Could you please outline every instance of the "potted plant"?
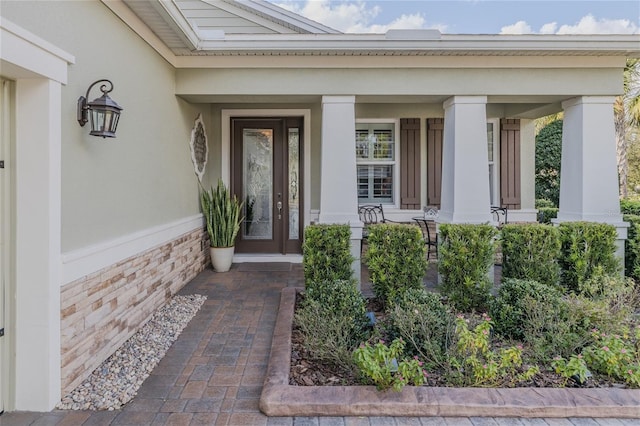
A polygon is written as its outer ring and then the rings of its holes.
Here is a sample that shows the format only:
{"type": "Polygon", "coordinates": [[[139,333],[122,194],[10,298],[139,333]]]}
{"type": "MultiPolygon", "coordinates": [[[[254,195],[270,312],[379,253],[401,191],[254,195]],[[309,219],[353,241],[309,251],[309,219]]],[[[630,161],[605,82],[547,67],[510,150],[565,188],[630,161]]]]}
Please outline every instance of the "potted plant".
{"type": "Polygon", "coordinates": [[[200,200],[201,206],[205,219],[207,231],[210,241],[210,250],[211,260],[214,270],[218,272],[227,272],[231,267],[234,251],[235,239],[243,219],[240,215],[242,203],[238,202],[236,195],[231,196],[229,191],[220,178],[216,188],[212,187],[209,192],[202,188],[200,200]]]}

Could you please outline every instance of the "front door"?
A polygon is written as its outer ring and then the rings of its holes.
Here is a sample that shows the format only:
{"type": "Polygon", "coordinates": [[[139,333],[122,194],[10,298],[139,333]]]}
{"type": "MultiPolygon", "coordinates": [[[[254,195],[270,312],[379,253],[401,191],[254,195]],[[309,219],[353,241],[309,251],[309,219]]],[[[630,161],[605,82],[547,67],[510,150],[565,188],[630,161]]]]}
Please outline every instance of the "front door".
{"type": "Polygon", "coordinates": [[[303,117],[293,118],[232,118],[232,191],[243,203],[243,214],[244,218],[236,243],[236,253],[301,253],[303,223],[302,210],[303,185],[302,154],[302,129],[303,117]]]}

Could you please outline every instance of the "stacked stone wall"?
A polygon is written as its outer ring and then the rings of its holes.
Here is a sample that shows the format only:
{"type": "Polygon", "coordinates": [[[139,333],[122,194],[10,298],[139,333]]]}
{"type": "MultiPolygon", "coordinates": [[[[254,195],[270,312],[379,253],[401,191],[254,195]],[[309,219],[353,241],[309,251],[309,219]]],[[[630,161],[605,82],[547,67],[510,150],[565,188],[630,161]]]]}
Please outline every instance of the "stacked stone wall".
{"type": "Polygon", "coordinates": [[[61,290],[61,370],[63,395],[72,390],[131,336],[142,325],[149,319],[152,313],[204,269],[209,259],[204,230],[198,229],[181,236],[172,241],[134,256],[63,286],[61,290]]]}

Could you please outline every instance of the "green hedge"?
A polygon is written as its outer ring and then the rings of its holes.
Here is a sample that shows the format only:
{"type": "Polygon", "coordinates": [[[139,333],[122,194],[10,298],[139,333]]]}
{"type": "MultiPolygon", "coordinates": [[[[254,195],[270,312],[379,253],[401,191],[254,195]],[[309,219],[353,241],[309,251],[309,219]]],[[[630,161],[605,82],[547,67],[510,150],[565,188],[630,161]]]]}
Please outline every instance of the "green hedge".
{"type": "Polygon", "coordinates": [[[620,203],[621,213],[625,214],[634,215],[640,215],[640,200],[634,200],[624,199],[620,201],[620,203]]]}
{"type": "Polygon", "coordinates": [[[351,231],[349,225],[332,224],[311,225],[305,228],[303,248],[303,260],[305,283],[305,287],[309,288],[318,283],[338,281],[353,281],[352,263],[354,259],[351,254],[351,231]]]}
{"type": "Polygon", "coordinates": [[[536,209],[543,208],[557,208],[557,204],[556,206],[551,200],[540,198],[535,200],[535,207],[536,209]]]}
{"type": "Polygon", "coordinates": [[[625,246],[625,275],[634,279],[640,282],[640,215],[632,215],[628,214],[623,216],[624,221],[629,222],[630,226],[628,229],[628,237],[625,246]]]}
{"type": "MultiPolygon", "coordinates": [[[[491,303],[490,315],[494,322],[495,331],[504,337],[516,340],[523,340],[525,336],[527,323],[527,313],[532,308],[532,303],[539,307],[542,303],[546,309],[540,309],[540,313],[549,312],[557,312],[560,305],[561,294],[558,289],[532,280],[506,279],[502,284],[495,299],[491,303]]],[[[554,318],[545,315],[543,321],[552,322],[554,318]]]]}
{"type": "Polygon", "coordinates": [[[416,226],[396,224],[380,224],[371,226],[368,238],[368,250],[365,256],[374,293],[384,303],[400,295],[409,288],[422,288],[427,265],[425,244],[420,229],[416,226]]]}
{"type": "Polygon", "coordinates": [[[503,258],[502,279],[513,278],[517,279],[534,280],[553,287],[558,284],[560,270],[558,263],[558,259],[560,252],[560,234],[557,227],[539,224],[508,224],[501,229],[501,239],[503,258]]]}
{"type": "Polygon", "coordinates": [[[442,278],[440,288],[441,292],[455,308],[461,311],[485,310],[490,296],[490,290],[493,284],[490,280],[488,274],[490,268],[494,263],[496,229],[491,225],[451,224],[440,224],[440,240],[438,270],[442,278]]]}
{"type": "Polygon", "coordinates": [[[615,227],[609,224],[588,222],[563,222],[559,226],[561,237],[561,253],[560,257],[561,275],[561,284],[568,289],[581,293],[583,284],[595,273],[613,274],[619,271],[619,263],[615,255],[617,232],[615,227]]]}

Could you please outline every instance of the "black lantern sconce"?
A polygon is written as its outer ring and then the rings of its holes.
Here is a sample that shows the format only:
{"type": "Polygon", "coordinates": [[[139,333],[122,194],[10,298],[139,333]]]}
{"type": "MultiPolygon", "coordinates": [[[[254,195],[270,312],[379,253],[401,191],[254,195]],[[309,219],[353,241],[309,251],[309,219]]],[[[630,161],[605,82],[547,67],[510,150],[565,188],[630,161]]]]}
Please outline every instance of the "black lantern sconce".
{"type": "Polygon", "coordinates": [[[84,126],[89,120],[88,116],[90,111],[91,130],[90,135],[104,137],[114,137],[122,108],[106,94],[113,90],[113,85],[111,81],[103,79],[90,84],[85,96],[81,96],[78,100],[77,109],[77,119],[81,127],[84,126]],[[106,84],[101,84],[100,89],[103,93],[102,96],[90,102],[86,102],[90,91],[97,83],[109,83],[110,88],[108,90],[106,84]]]}

